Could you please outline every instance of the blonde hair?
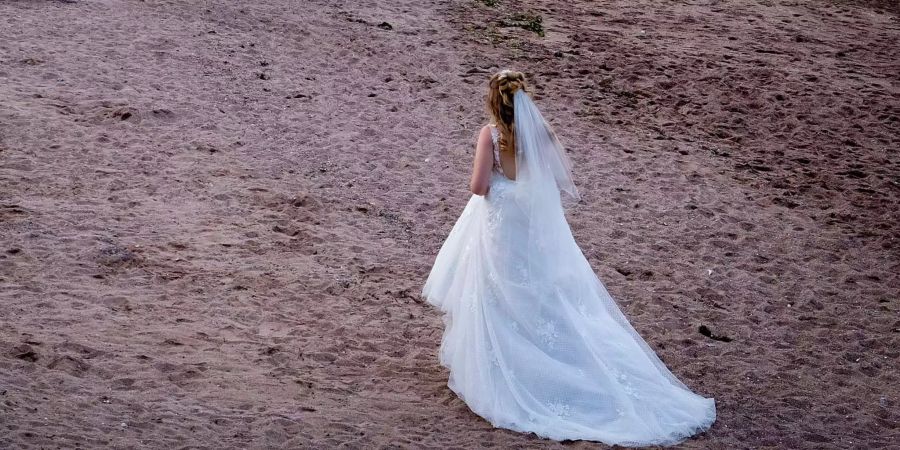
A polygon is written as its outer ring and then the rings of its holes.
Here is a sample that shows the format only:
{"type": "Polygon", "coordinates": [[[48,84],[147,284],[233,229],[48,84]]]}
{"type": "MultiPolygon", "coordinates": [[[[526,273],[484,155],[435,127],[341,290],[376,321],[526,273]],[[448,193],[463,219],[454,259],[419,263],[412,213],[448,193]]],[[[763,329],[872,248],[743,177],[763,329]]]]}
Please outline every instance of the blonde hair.
{"type": "Polygon", "coordinates": [[[525,75],[521,72],[506,70],[493,74],[490,80],[487,102],[487,108],[491,118],[491,122],[496,125],[500,132],[499,145],[501,151],[515,153],[514,109],[513,96],[519,90],[525,90],[526,86],[525,75]]]}

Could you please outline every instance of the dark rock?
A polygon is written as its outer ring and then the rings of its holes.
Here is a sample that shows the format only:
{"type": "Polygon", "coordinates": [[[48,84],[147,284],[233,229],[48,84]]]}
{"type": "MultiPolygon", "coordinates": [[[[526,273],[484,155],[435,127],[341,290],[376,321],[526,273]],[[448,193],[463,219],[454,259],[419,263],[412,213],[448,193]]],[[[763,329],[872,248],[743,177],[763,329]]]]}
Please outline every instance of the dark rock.
{"type": "Polygon", "coordinates": [[[722,335],[717,335],[713,334],[711,330],[705,325],[700,325],[698,329],[699,333],[711,339],[723,342],[731,342],[732,338],[722,335]]]}

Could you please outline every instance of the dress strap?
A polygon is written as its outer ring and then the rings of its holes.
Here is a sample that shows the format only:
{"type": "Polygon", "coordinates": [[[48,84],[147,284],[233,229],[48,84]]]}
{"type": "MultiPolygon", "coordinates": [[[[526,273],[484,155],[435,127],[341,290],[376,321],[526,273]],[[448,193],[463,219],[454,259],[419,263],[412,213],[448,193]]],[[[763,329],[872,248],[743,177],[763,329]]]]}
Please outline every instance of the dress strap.
{"type": "Polygon", "coordinates": [[[501,170],[500,162],[499,145],[499,136],[500,132],[495,125],[490,125],[491,133],[493,150],[494,160],[494,167],[499,170],[501,170]]]}

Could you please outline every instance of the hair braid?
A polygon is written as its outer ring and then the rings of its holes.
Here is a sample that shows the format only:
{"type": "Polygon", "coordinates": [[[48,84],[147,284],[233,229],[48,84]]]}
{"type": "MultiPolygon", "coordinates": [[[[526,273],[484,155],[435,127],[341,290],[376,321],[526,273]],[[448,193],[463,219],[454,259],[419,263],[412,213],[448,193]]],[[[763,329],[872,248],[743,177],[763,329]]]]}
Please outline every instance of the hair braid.
{"type": "Polygon", "coordinates": [[[498,128],[500,132],[499,145],[501,151],[515,153],[514,110],[514,94],[519,90],[525,90],[526,86],[525,75],[521,72],[505,70],[495,74],[491,77],[489,85],[490,89],[488,97],[488,108],[492,121],[498,128]]]}

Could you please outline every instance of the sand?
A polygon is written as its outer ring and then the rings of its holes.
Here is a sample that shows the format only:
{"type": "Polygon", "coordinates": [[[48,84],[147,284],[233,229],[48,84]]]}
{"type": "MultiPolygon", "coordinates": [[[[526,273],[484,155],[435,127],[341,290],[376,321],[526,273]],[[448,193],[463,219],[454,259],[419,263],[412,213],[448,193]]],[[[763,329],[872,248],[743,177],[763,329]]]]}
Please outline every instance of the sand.
{"type": "Polygon", "coordinates": [[[896,448],[900,415],[900,241],[900,18],[893,2],[762,1],[498,2],[469,1],[252,2],[10,0],[0,5],[0,448],[602,448],[600,444],[554,442],[494,428],[474,414],[446,387],[447,371],[437,363],[442,318],[418,296],[435,254],[469,196],[466,190],[475,134],[485,119],[482,103],[487,75],[500,68],[517,68],[529,74],[539,104],[571,152],[584,201],[567,211],[576,240],[636,328],[687,386],[718,401],[719,420],[710,431],[682,444],[682,448],[896,448]],[[546,36],[515,26],[520,13],[538,14],[546,36]]]}

